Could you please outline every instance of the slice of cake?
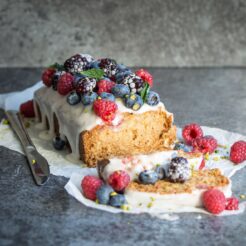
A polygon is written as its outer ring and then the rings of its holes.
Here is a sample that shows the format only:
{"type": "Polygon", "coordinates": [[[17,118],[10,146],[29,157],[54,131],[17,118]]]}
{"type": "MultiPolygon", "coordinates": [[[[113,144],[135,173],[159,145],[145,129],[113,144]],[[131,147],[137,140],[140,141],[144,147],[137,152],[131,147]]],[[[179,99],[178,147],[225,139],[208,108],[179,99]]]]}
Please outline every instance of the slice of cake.
{"type": "Polygon", "coordinates": [[[173,144],[176,139],[176,128],[173,124],[173,114],[169,113],[161,102],[158,94],[150,90],[152,83],[152,76],[146,71],[142,69],[134,73],[128,68],[108,58],[96,60],[87,55],[78,54],[65,61],[63,66],[54,65],[46,70],[42,77],[45,86],[36,91],[34,95],[34,105],[36,117],[42,124],[43,129],[48,129],[52,136],[56,136],[55,141],[65,141],[72,154],[75,158],[80,159],[90,167],[94,167],[99,160],[122,156],[145,154],[172,149],[173,144]]]}
{"type": "Polygon", "coordinates": [[[189,207],[203,207],[202,195],[206,190],[210,189],[215,188],[223,192],[226,198],[231,196],[231,184],[228,178],[222,175],[219,169],[212,169],[210,170],[194,170],[190,179],[183,183],[170,182],[169,180],[159,180],[154,184],[142,184],[136,181],[131,182],[126,189],[125,194],[126,199],[129,204],[134,207],[152,207],[158,209],[164,209],[175,210],[176,206],[180,207],[184,206],[189,207]]]}

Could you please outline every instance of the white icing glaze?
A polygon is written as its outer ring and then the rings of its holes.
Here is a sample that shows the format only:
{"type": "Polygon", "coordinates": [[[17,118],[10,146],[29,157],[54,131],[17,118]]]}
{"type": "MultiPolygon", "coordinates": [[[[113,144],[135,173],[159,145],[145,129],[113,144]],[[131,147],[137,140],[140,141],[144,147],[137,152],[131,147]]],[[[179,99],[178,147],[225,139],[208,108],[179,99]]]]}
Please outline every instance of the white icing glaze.
{"type": "MultiPolygon", "coordinates": [[[[69,142],[72,152],[74,159],[79,159],[80,157],[79,149],[80,133],[86,130],[92,130],[95,126],[104,124],[101,118],[96,115],[92,109],[92,106],[84,106],[80,103],[76,105],[72,106],[67,103],[66,99],[67,97],[59,94],[59,93],[48,87],[42,87],[34,93],[34,99],[38,104],[40,108],[41,114],[42,124],[39,125],[39,128],[46,129],[46,117],[50,126],[49,133],[52,136],[54,136],[54,113],[58,119],[59,125],[59,131],[62,136],[66,136],[69,142]]],[[[124,105],[121,99],[117,99],[116,101],[118,108],[116,117],[112,123],[115,127],[121,122],[122,117],[121,114],[125,112],[136,114],[140,114],[149,111],[162,110],[164,111],[173,118],[173,114],[166,111],[164,104],[160,102],[157,106],[151,106],[144,104],[138,111],[134,111],[124,106],[124,105]]],[[[35,114],[38,115],[37,107],[35,104],[35,114]]],[[[117,127],[116,128],[113,130],[117,130],[117,127]]]]}
{"type": "MultiPolygon", "coordinates": [[[[144,208],[149,207],[150,202],[151,204],[150,209],[156,212],[175,212],[182,208],[183,208],[182,212],[188,212],[189,210],[194,211],[194,208],[202,208],[202,193],[206,190],[202,189],[196,189],[191,193],[169,194],[162,195],[157,193],[152,193],[142,192],[126,189],[125,193],[126,199],[130,206],[135,208],[140,206],[144,208]]],[[[223,187],[216,187],[224,193],[225,197],[230,197],[232,193],[231,190],[231,180],[228,185],[223,187]]]]}
{"type": "MultiPolygon", "coordinates": [[[[130,176],[131,180],[135,180],[138,177],[139,173],[145,170],[153,169],[158,163],[166,169],[172,158],[178,156],[178,151],[174,150],[171,151],[166,151],[156,152],[151,154],[145,155],[138,155],[129,157],[121,158],[114,158],[110,159],[110,163],[104,168],[102,175],[105,181],[106,180],[107,180],[110,175],[111,174],[115,171],[119,170],[123,170],[127,172],[130,176]]],[[[191,168],[198,169],[200,164],[201,164],[202,158],[202,154],[200,157],[194,158],[195,157],[187,159],[189,164],[191,168]]]]}

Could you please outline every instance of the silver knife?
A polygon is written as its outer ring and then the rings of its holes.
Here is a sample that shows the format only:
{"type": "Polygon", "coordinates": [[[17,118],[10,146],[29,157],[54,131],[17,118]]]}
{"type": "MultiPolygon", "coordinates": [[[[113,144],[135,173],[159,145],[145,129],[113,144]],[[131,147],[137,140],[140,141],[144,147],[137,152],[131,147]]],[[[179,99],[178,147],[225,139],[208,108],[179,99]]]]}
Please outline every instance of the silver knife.
{"type": "Polygon", "coordinates": [[[50,172],[48,163],[46,159],[39,153],[31,140],[24,126],[21,115],[17,111],[11,110],[5,112],[6,115],[9,121],[12,128],[18,137],[21,143],[27,158],[33,177],[37,185],[43,185],[48,180],[50,172]]]}

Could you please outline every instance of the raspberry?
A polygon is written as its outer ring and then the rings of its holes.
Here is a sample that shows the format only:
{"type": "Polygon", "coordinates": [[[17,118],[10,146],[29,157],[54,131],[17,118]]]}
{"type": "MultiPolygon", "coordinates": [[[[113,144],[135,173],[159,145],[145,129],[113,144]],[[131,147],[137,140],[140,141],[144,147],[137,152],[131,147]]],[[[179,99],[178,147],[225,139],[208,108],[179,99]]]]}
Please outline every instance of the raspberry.
{"type": "Polygon", "coordinates": [[[76,92],[79,93],[86,94],[84,93],[92,92],[96,85],[96,79],[87,77],[84,77],[80,78],[77,82],[75,86],[76,92]]]}
{"type": "Polygon", "coordinates": [[[110,81],[102,79],[103,80],[99,80],[97,83],[98,91],[99,96],[101,94],[99,93],[106,92],[111,93],[111,89],[115,86],[115,83],[112,81],[110,81]]]}
{"type": "Polygon", "coordinates": [[[226,203],[226,199],[224,195],[220,190],[216,189],[211,189],[204,192],[202,198],[203,204],[204,206],[207,210],[208,211],[213,214],[218,214],[225,210],[226,203]]]}
{"type": "Polygon", "coordinates": [[[52,80],[54,73],[55,75],[56,70],[53,68],[48,68],[43,72],[42,76],[42,80],[44,84],[48,87],[50,87],[52,84],[52,80]]]}
{"type": "Polygon", "coordinates": [[[135,74],[141,78],[152,87],[153,85],[153,78],[151,74],[147,71],[143,69],[140,69],[136,71],[135,74]]]}
{"type": "Polygon", "coordinates": [[[98,99],[94,101],[93,106],[94,112],[106,122],[110,122],[115,118],[116,112],[118,108],[116,103],[112,101],[100,99],[98,99]]]}
{"type": "Polygon", "coordinates": [[[226,204],[225,209],[228,210],[237,210],[239,209],[238,204],[239,206],[239,201],[238,199],[234,197],[231,197],[226,199],[226,204]]]}
{"type": "Polygon", "coordinates": [[[99,188],[100,188],[103,183],[100,179],[94,176],[93,176],[88,175],[84,177],[81,183],[81,188],[82,186],[83,193],[85,197],[91,200],[96,200],[96,193],[99,188]]]}
{"type": "Polygon", "coordinates": [[[130,176],[125,171],[121,170],[113,172],[109,177],[108,180],[109,185],[111,185],[114,190],[117,191],[121,191],[125,189],[128,185],[130,181],[130,176]]]}
{"type": "Polygon", "coordinates": [[[195,139],[192,141],[192,145],[195,151],[198,151],[204,154],[208,153],[210,154],[214,152],[217,147],[217,141],[214,137],[210,136],[203,136],[205,137],[200,137],[195,139]]]}
{"type": "Polygon", "coordinates": [[[35,116],[34,107],[33,100],[30,100],[26,102],[21,104],[20,107],[19,112],[20,110],[20,113],[24,115],[26,117],[33,117],[35,116]]]}
{"type": "Polygon", "coordinates": [[[73,75],[70,74],[70,73],[66,73],[64,74],[59,78],[57,86],[57,90],[61,95],[65,95],[72,91],[73,89],[73,83],[74,79],[73,75]]]}
{"type": "Polygon", "coordinates": [[[201,170],[205,167],[206,163],[205,159],[203,158],[200,164],[199,169],[200,170],[201,170]]]}
{"type": "Polygon", "coordinates": [[[201,137],[203,136],[203,132],[201,128],[198,124],[194,123],[192,123],[187,125],[183,128],[182,133],[183,139],[184,139],[186,143],[190,145],[194,139],[199,138],[197,137],[201,137]]]}
{"type": "Polygon", "coordinates": [[[230,160],[236,164],[238,164],[246,160],[246,142],[242,140],[240,141],[238,141],[233,144],[231,148],[230,155],[230,160]]]}

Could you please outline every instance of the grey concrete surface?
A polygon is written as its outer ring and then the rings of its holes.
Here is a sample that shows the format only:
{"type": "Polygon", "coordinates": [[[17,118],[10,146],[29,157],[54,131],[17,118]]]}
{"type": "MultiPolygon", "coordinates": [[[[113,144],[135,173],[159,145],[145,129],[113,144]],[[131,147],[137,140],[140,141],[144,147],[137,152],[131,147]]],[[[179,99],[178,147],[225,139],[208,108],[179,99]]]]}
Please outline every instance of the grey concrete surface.
{"type": "Polygon", "coordinates": [[[242,0],[150,0],[121,0],[117,1],[111,0],[57,0],[53,1],[49,0],[36,1],[32,0],[0,0],[0,35],[1,39],[0,46],[1,53],[0,60],[0,66],[4,67],[9,66],[27,67],[46,66],[56,61],[61,61],[77,52],[89,53],[96,57],[111,57],[130,66],[214,66],[246,66],[246,2],[242,0]]]}
{"type": "MultiPolygon", "coordinates": [[[[145,214],[138,215],[112,214],[85,207],[67,194],[63,187],[68,179],[52,175],[47,185],[40,187],[35,186],[33,181],[24,156],[16,152],[0,146],[0,246],[15,245],[127,245],[185,245],[189,246],[196,245],[206,246],[213,245],[236,245],[240,246],[246,244],[246,212],[240,215],[225,217],[218,217],[203,215],[198,219],[196,214],[181,214],[179,220],[171,222],[158,219],[145,214]]],[[[217,127],[246,134],[245,122],[246,118],[246,69],[163,69],[150,69],[155,78],[155,87],[159,92],[167,108],[175,114],[175,122],[180,126],[192,121],[196,121],[201,124],[217,127]]],[[[39,79],[41,69],[13,69],[0,69],[0,93],[23,89],[39,79]]],[[[233,190],[235,197],[246,193],[246,168],[233,175],[233,190]]],[[[4,115],[1,111],[0,118],[4,115]]]]}

